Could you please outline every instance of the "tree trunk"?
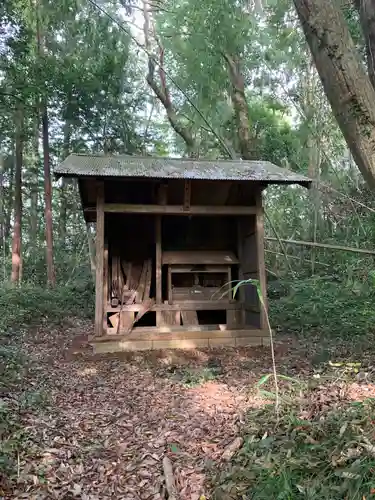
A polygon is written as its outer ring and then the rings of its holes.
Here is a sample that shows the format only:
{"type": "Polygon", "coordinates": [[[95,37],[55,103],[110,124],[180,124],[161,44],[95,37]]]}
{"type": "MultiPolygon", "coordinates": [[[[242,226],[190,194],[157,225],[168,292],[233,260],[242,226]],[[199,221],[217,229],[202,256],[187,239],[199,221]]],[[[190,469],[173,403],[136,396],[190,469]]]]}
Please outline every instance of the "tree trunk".
{"type": "Polygon", "coordinates": [[[20,283],[21,259],[21,245],[22,235],[21,231],[22,215],[22,173],[23,151],[23,110],[19,104],[16,111],[15,122],[16,131],[15,132],[15,175],[14,210],[13,241],[12,239],[12,262],[11,283],[20,283]]]}
{"type": "Polygon", "coordinates": [[[30,226],[31,236],[30,241],[32,242],[32,246],[35,252],[38,245],[38,198],[39,176],[40,159],[39,148],[39,129],[40,125],[39,116],[39,105],[37,101],[34,129],[33,156],[33,165],[32,180],[30,202],[30,226]]]}
{"type": "Polygon", "coordinates": [[[294,0],[295,6],[327,97],[340,128],[358,166],[365,179],[371,187],[375,189],[375,91],[361,63],[342,13],[335,0],[294,0]]]}
{"type": "Polygon", "coordinates": [[[44,177],[44,190],[45,212],[46,243],[47,280],[47,284],[53,288],[55,285],[55,274],[53,258],[53,230],[52,207],[52,193],[50,168],[49,147],[49,138],[48,115],[46,103],[43,103],[42,114],[42,125],[43,147],[44,177]]]}
{"type": "MultiPolygon", "coordinates": [[[[67,190],[67,186],[65,178],[62,178],[62,182],[60,192],[60,210],[59,219],[60,241],[63,247],[66,243],[67,225],[67,209],[68,203],[67,190]]],[[[66,114],[64,128],[64,134],[63,153],[64,159],[69,155],[70,149],[70,144],[71,128],[68,114],[70,113],[68,109],[69,105],[68,103],[66,114]]]]}
{"type": "Polygon", "coordinates": [[[239,147],[242,159],[249,160],[253,160],[255,156],[254,140],[251,133],[249,112],[246,98],[244,77],[241,72],[240,65],[240,60],[237,56],[233,56],[227,53],[223,53],[223,56],[227,64],[232,88],[231,94],[235,115],[238,134],[238,139],[239,147]]]}
{"type": "Polygon", "coordinates": [[[143,29],[145,41],[145,46],[149,54],[148,59],[148,73],[146,79],[148,84],[165,109],[168,120],[174,130],[184,141],[186,145],[186,151],[189,157],[194,157],[198,156],[197,146],[196,141],[189,127],[184,124],[179,117],[173,104],[166,80],[166,76],[164,70],[164,49],[155,32],[155,28],[151,30],[150,7],[148,0],[143,0],[143,6],[144,24],[143,29]],[[152,46],[150,36],[150,31],[154,32],[155,39],[158,47],[159,65],[159,84],[155,75],[155,61],[152,52],[152,46]]]}
{"type": "MultiPolygon", "coordinates": [[[[6,249],[8,250],[10,246],[9,243],[11,231],[11,215],[13,210],[14,202],[14,195],[15,159],[14,154],[11,158],[9,171],[8,175],[9,183],[7,192],[6,203],[6,207],[4,210],[4,239],[6,243],[6,249]]],[[[15,149],[15,144],[13,144],[11,149],[14,153],[15,149]]]]}
{"type": "Polygon", "coordinates": [[[375,0],[355,0],[355,4],[359,13],[362,30],[364,36],[366,48],[366,53],[368,73],[371,83],[375,89],[375,0]]]}

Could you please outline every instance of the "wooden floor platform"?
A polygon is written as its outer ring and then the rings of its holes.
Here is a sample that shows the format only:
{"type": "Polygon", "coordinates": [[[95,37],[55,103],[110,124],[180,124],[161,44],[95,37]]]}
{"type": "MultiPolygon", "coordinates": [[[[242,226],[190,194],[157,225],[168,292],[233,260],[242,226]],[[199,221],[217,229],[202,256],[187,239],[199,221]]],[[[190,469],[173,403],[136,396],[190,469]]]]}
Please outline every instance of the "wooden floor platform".
{"type": "Polygon", "coordinates": [[[190,330],[174,328],[165,328],[163,332],[158,328],[135,328],[130,334],[120,335],[106,335],[99,337],[93,337],[90,342],[93,347],[95,354],[128,351],[164,349],[189,349],[232,346],[231,347],[239,346],[270,345],[268,330],[252,329],[223,330],[217,329],[211,330],[198,328],[195,330],[190,330]]]}

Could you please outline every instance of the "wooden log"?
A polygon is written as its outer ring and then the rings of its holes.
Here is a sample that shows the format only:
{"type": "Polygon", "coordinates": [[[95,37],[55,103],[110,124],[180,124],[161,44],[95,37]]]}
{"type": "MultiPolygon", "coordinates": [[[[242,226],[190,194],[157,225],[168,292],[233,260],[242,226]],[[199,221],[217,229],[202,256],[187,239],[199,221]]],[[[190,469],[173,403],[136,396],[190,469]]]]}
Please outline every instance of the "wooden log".
{"type": "Polygon", "coordinates": [[[104,272],[103,268],[104,260],[104,183],[97,181],[97,193],[96,216],[97,220],[96,225],[96,283],[95,314],[95,334],[99,336],[103,333],[104,302],[104,272]]]}
{"type": "Polygon", "coordinates": [[[173,473],[173,469],[172,464],[170,460],[167,456],[164,456],[163,461],[163,468],[165,480],[166,487],[168,494],[168,500],[176,500],[178,499],[177,494],[177,490],[173,473]]]}

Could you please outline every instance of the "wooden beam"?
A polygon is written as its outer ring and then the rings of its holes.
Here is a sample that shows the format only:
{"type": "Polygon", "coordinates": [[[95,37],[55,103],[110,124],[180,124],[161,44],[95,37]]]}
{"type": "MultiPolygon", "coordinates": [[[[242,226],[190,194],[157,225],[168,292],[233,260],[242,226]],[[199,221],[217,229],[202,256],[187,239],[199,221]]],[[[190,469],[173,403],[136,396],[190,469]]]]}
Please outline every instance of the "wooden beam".
{"type": "Polygon", "coordinates": [[[96,220],[96,287],[95,291],[96,295],[95,304],[95,334],[98,336],[102,335],[103,331],[104,300],[104,272],[103,268],[104,260],[104,183],[101,181],[97,181],[97,187],[96,220]]]}
{"type": "MultiPolygon", "coordinates": [[[[206,206],[194,205],[185,209],[184,205],[161,205],[117,204],[104,204],[104,211],[110,213],[143,213],[154,214],[177,215],[202,215],[206,216],[210,215],[214,216],[221,215],[231,215],[235,216],[240,215],[255,215],[259,209],[254,206],[206,206]]],[[[84,212],[89,212],[95,210],[92,208],[86,208],[84,212]]]]}
{"type": "MultiPolygon", "coordinates": [[[[236,301],[230,302],[224,300],[218,301],[206,300],[208,301],[195,301],[183,300],[185,301],[172,304],[165,303],[163,304],[154,304],[150,309],[150,311],[169,311],[192,310],[218,310],[239,309],[243,307],[240,302],[236,301]]],[[[144,306],[141,304],[132,304],[130,305],[123,305],[122,310],[125,311],[131,311],[136,312],[143,310],[144,306]]],[[[116,307],[108,307],[105,312],[119,312],[120,306],[116,307]]]]}

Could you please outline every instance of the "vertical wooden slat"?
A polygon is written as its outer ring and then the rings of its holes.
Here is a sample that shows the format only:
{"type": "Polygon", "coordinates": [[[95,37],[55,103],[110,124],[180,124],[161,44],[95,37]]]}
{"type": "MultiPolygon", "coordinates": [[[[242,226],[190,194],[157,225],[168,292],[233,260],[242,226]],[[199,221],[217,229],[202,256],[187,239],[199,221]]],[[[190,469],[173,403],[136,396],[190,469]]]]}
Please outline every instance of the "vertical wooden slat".
{"type": "Polygon", "coordinates": [[[109,271],[108,264],[109,266],[108,259],[108,244],[106,241],[104,244],[104,258],[103,267],[104,265],[103,274],[103,278],[104,282],[103,287],[104,307],[103,316],[103,333],[105,334],[106,333],[107,325],[107,318],[106,314],[107,308],[109,304],[109,271]]]}
{"type": "MultiPolygon", "coordinates": [[[[162,304],[162,256],[161,233],[161,216],[156,214],[155,220],[156,252],[155,257],[156,279],[156,304],[162,304]]],[[[156,314],[156,321],[158,327],[161,322],[161,315],[158,311],[156,314]]]]}
{"type": "Polygon", "coordinates": [[[232,276],[232,271],[231,266],[228,266],[227,271],[228,292],[228,300],[232,300],[233,296],[233,292],[232,287],[233,289],[232,276]]]}
{"type": "Polygon", "coordinates": [[[190,209],[191,195],[191,181],[189,180],[185,180],[184,185],[184,202],[183,206],[184,210],[188,210],[190,209]]]}
{"type": "Polygon", "coordinates": [[[172,304],[172,274],[171,265],[168,265],[168,282],[167,280],[168,286],[168,303],[171,304],[172,304]]]}
{"type": "Polygon", "coordinates": [[[157,214],[155,224],[156,222],[156,304],[162,304],[162,265],[161,242],[161,216],[157,214]]]}
{"type": "MultiPolygon", "coordinates": [[[[263,329],[267,328],[266,314],[265,309],[268,311],[267,291],[266,286],[266,273],[265,268],[264,245],[264,218],[263,211],[259,210],[256,216],[256,240],[257,252],[258,270],[258,274],[260,285],[261,292],[265,308],[260,303],[260,327],[263,329]]],[[[262,194],[260,190],[257,194],[256,203],[257,207],[261,209],[262,207],[262,194]]]]}
{"type": "Polygon", "coordinates": [[[103,302],[104,294],[104,275],[103,271],[104,257],[104,183],[97,181],[97,192],[96,215],[97,222],[96,223],[96,289],[95,312],[95,335],[101,336],[103,332],[103,326],[104,306],[103,302]]]}
{"type": "MultiPolygon", "coordinates": [[[[244,279],[243,264],[243,258],[244,260],[243,251],[243,239],[242,222],[242,218],[238,216],[237,223],[237,248],[239,263],[238,274],[238,278],[240,281],[244,279]]],[[[240,301],[243,305],[245,301],[245,291],[243,286],[239,286],[238,292],[240,301]]],[[[240,320],[241,324],[245,325],[245,310],[241,308],[240,315],[241,319],[240,320]]]]}
{"type": "MultiPolygon", "coordinates": [[[[156,252],[155,257],[156,263],[155,268],[156,266],[156,304],[162,304],[162,222],[161,215],[156,215],[155,220],[155,236],[156,252]]],[[[162,205],[166,205],[168,200],[168,188],[167,184],[162,184],[158,186],[157,198],[158,204],[162,205]]],[[[163,320],[161,312],[156,312],[156,325],[159,326],[162,324],[163,320]]]]}

